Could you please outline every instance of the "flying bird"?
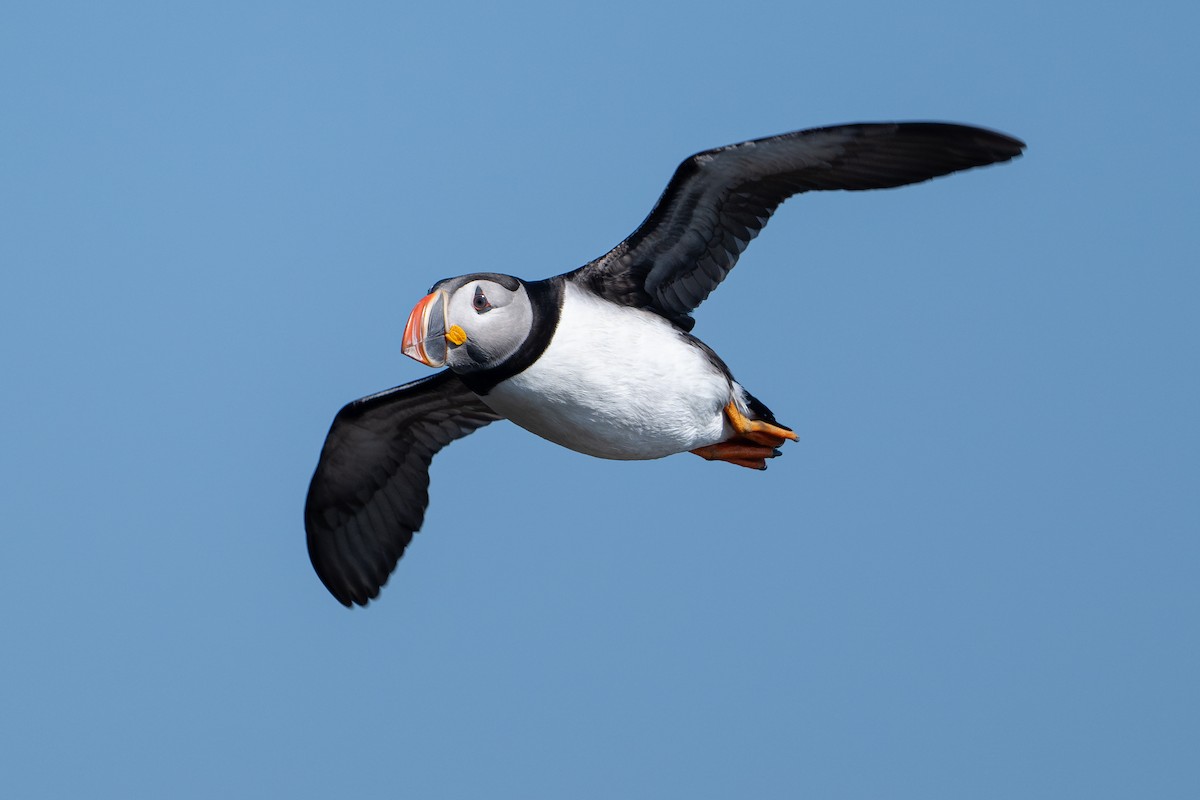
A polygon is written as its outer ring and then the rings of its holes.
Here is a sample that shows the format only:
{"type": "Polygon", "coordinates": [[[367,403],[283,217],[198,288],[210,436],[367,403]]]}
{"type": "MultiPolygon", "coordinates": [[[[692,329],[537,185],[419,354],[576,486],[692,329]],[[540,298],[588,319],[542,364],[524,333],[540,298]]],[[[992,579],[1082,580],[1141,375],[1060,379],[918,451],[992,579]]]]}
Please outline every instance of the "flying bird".
{"type": "Polygon", "coordinates": [[[695,154],[681,163],[647,218],[630,236],[606,254],[570,272],[535,282],[488,271],[438,281],[410,313],[403,335],[402,352],[441,372],[349,403],[334,418],[309,488],[305,511],[308,552],[318,577],[340,603],[365,605],[378,595],[425,516],[431,458],[445,445],[503,418],[561,446],[604,459],[655,459],[682,452],[761,471],[796,434],[738,382],[718,355],[692,334],[693,312],[732,270],[738,258],[784,199],[806,191],[883,189],[921,182],[938,176],[1013,159],[1025,148],[1020,140],[978,127],[930,122],[852,124],[812,129],[744,142],[695,154]]]}

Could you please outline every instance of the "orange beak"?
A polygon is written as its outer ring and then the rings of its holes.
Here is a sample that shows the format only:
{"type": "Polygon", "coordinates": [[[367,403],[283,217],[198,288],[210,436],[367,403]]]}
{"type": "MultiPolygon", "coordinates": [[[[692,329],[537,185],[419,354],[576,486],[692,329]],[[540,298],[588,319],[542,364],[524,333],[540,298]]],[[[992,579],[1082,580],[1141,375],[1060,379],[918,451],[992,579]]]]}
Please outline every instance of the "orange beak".
{"type": "Polygon", "coordinates": [[[446,364],[448,347],[447,342],[446,308],[449,295],[443,291],[435,291],[422,299],[416,304],[407,321],[402,340],[402,353],[431,367],[440,367],[446,364]]]}

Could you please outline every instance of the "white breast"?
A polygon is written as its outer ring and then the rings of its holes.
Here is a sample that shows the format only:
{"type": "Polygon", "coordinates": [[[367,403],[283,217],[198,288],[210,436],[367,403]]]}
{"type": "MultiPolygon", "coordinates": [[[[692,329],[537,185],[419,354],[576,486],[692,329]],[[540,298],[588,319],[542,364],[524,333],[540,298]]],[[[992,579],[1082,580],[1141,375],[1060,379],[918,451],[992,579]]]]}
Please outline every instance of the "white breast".
{"type": "Polygon", "coordinates": [[[721,441],[730,434],[722,410],[732,397],[743,400],[743,391],[665,319],[654,314],[605,301],[568,283],[565,288],[561,318],[552,340],[539,359],[525,371],[497,386],[483,399],[489,406],[525,429],[565,447],[594,456],[615,459],[653,459],[721,441]]]}

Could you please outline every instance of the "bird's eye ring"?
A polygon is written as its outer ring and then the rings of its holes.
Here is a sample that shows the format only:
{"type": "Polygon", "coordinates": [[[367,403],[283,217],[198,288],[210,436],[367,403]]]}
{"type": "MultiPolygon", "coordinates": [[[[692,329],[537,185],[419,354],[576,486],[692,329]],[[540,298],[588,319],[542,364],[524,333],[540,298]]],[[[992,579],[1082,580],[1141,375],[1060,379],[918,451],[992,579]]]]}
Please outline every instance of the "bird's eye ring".
{"type": "Polygon", "coordinates": [[[492,304],[488,300],[481,287],[477,285],[473,298],[472,304],[475,311],[481,314],[493,308],[492,304]]]}

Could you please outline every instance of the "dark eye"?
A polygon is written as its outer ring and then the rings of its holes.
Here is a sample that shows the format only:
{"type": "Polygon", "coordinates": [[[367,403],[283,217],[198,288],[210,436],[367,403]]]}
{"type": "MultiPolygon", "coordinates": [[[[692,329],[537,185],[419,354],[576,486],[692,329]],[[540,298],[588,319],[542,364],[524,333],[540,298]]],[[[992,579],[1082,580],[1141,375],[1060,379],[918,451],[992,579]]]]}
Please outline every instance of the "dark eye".
{"type": "Polygon", "coordinates": [[[481,287],[477,286],[474,294],[472,303],[475,311],[481,314],[489,310],[493,307],[487,298],[481,287]]]}

